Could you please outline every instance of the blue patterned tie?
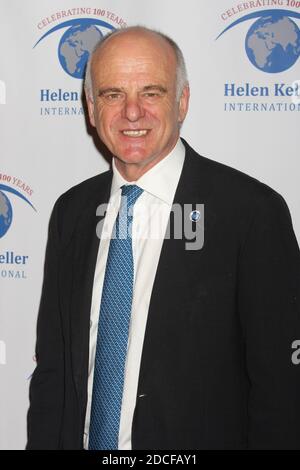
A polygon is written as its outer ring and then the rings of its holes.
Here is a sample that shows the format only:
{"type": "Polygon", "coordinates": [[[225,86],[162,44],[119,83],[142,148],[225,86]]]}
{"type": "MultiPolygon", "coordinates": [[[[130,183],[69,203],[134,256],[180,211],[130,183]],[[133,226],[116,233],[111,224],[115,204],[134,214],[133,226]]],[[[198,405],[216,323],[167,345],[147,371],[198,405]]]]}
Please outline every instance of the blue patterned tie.
{"type": "Polygon", "coordinates": [[[132,303],[134,271],[131,234],[133,205],[144,190],[135,185],[124,185],[122,191],[121,206],[115,223],[109,248],[103,287],[100,311],[95,361],[93,388],[89,440],[89,450],[107,450],[118,449],[118,440],[124,380],[124,372],[127,349],[129,327],[132,303]]]}

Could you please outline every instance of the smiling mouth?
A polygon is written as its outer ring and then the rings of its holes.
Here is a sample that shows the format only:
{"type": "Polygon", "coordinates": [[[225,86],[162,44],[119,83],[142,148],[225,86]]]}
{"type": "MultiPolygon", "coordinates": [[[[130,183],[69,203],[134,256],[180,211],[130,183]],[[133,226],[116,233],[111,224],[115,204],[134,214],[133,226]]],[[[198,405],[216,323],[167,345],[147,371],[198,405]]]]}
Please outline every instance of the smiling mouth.
{"type": "Polygon", "coordinates": [[[138,130],[124,130],[123,129],[122,134],[128,137],[141,137],[147,135],[147,133],[150,131],[147,129],[142,129],[138,130]]]}

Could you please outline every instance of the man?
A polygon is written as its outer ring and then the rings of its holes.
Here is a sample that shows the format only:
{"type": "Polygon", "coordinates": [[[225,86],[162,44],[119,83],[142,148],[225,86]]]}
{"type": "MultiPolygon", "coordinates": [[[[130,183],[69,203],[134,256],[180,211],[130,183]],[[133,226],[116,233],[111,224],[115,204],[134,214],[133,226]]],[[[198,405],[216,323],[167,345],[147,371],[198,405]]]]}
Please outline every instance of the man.
{"type": "Polygon", "coordinates": [[[37,366],[31,381],[27,449],[300,449],[299,365],[295,355],[300,333],[300,256],[288,209],[282,197],[263,184],[235,170],[197,155],[187,143],[179,139],[179,131],[188,109],[189,91],[182,53],[169,38],[145,28],[131,27],[114,33],[98,45],[87,68],[86,89],[90,121],[113,156],[113,169],[72,188],[57,201],[51,217],[37,335],[37,366]],[[179,211],[172,211],[174,207],[189,208],[188,217],[182,216],[184,230],[189,224],[197,236],[197,227],[204,227],[204,239],[192,246],[186,230],[176,237],[179,211]],[[151,227],[158,236],[148,236],[151,227]]]}

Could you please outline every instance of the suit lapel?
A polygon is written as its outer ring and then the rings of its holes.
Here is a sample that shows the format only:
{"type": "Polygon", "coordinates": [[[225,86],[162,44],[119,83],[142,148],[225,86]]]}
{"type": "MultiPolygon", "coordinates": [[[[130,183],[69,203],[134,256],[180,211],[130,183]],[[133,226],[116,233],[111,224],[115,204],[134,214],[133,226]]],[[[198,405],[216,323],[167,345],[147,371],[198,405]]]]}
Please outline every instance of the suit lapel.
{"type": "Polygon", "coordinates": [[[76,235],[73,246],[73,279],[70,318],[71,349],[73,373],[74,378],[80,402],[85,404],[86,387],[88,375],[89,345],[90,315],[94,276],[95,269],[99,245],[100,241],[96,233],[96,227],[100,220],[104,218],[104,214],[102,217],[96,216],[96,210],[99,205],[107,203],[109,198],[112,177],[112,173],[108,173],[106,180],[88,200],[79,223],[79,228],[76,235]]]}
{"type": "MultiPolygon", "coordinates": [[[[190,242],[185,238],[183,229],[183,236],[180,240],[173,237],[171,228],[171,236],[164,240],[153,287],[148,314],[141,361],[137,395],[143,394],[151,384],[155,370],[160,367],[162,348],[162,337],[160,332],[168,330],[172,336],[172,331],[179,331],[185,326],[179,322],[184,320],[184,313],[192,301],[194,293],[193,288],[193,263],[197,263],[200,251],[186,250],[186,242],[190,242]]],[[[208,181],[199,169],[202,158],[193,151],[183,139],[186,149],[186,156],[182,172],[175,195],[173,205],[179,205],[183,209],[186,204],[189,212],[197,207],[205,202],[211,189],[208,181]]]]}

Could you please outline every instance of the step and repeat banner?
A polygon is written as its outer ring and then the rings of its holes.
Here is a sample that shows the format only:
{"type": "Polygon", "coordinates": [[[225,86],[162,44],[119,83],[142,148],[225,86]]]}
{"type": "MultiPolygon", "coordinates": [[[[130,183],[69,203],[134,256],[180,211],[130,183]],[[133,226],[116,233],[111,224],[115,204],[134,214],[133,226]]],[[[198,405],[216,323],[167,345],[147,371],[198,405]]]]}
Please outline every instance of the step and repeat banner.
{"type": "Polygon", "coordinates": [[[0,0],[0,449],[23,449],[26,442],[26,417],[28,406],[28,387],[35,364],[34,353],[37,315],[42,281],[43,265],[49,215],[57,197],[73,185],[108,168],[94,133],[88,124],[82,99],[82,80],[87,59],[96,42],[110,31],[127,25],[140,24],[160,30],[171,36],[181,47],[186,59],[191,89],[190,110],[181,134],[200,154],[239,169],[266,183],[282,194],[289,205],[297,237],[300,241],[300,208],[299,185],[300,163],[298,144],[300,108],[300,0],[257,0],[253,1],[213,0],[79,0],[0,0]]]}

